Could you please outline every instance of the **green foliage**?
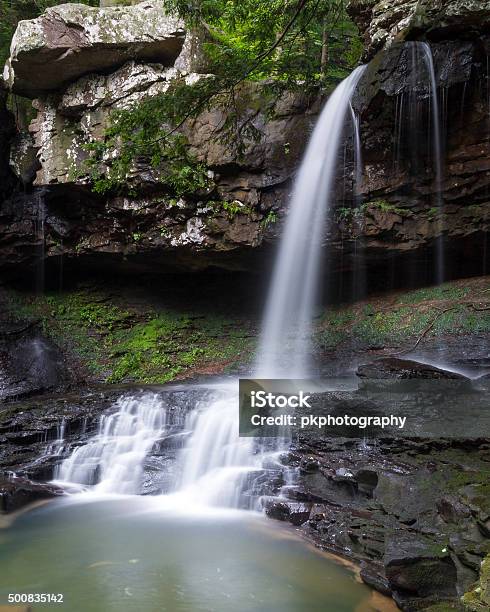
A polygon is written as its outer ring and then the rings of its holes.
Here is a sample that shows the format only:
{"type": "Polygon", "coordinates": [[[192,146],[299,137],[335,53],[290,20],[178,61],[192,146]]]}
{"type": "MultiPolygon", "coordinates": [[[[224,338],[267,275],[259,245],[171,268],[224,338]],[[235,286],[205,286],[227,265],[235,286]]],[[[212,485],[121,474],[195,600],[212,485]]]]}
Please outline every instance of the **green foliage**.
{"type": "MultiPolygon", "coordinates": [[[[168,96],[158,96],[144,100],[132,110],[119,110],[111,115],[110,124],[105,133],[104,140],[92,142],[86,145],[89,156],[81,173],[88,172],[92,182],[94,191],[98,193],[127,190],[128,179],[136,161],[145,161],[153,169],[154,177],[178,197],[200,191],[212,190],[212,182],[208,177],[206,165],[196,161],[188,151],[186,140],[182,134],[163,135],[162,129],[178,112],[174,106],[176,97],[168,96]]],[[[182,88],[176,84],[173,89],[182,92],[182,88]]]]}
{"type": "Polygon", "coordinates": [[[425,332],[428,338],[437,336],[490,333],[490,311],[474,309],[463,301],[472,296],[472,289],[468,286],[448,283],[439,287],[421,289],[402,294],[395,302],[388,305],[372,303],[358,304],[340,309],[328,311],[322,319],[317,334],[318,344],[327,350],[331,349],[344,342],[353,341],[361,345],[374,346],[402,346],[407,340],[411,342],[425,332]]]}
{"type": "Polygon", "coordinates": [[[365,203],[363,206],[366,211],[372,209],[376,209],[382,212],[393,213],[398,215],[403,216],[407,214],[406,210],[398,207],[391,203],[385,200],[376,200],[365,203]]]}
{"type": "Polygon", "coordinates": [[[417,303],[432,300],[452,300],[459,299],[469,296],[471,291],[469,287],[454,285],[450,283],[446,283],[441,285],[433,287],[418,289],[404,294],[398,298],[398,303],[417,303]]]}
{"type": "Polygon", "coordinates": [[[261,225],[264,229],[268,228],[271,224],[273,224],[277,222],[277,213],[274,211],[269,211],[266,217],[261,221],[261,225]]]}
{"type": "Polygon", "coordinates": [[[252,344],[246,323],[208,313],[204,315],[163,309],[143,312],[123,307],[110,301],[109,296],[100,291],[94,292],[84,290],[25,299],[19,294],[11,295],[11,312],[21,319],[40,318],[44,333],[51,338],[67,353],[82,364],[99,380],[112,383],[131,381],[142,383],[165,383],[211,364],[219,372],[241,360],[247,360],[251,354],[252,344]]]}
{"type": "Polygon", "coordinates": [[[406,216],[408,211],[385,200],[374,200],[355,207],[340,207],[335,210],[335,217],[337,222],[349,225],[362,221],[368,212],[377,210],[381,212],[396,214],[400,216],[406,216]]]}
{"type": "Polygon", "coordinates": [[[9,56],[10,44],[13,34],[19,21],[34,18],[38,16],[47,8],[64,3],[80,3],[92,6],[99,6],[99,0],[0,0],[0,65],[3,65],[9,56]]]}
{"type": "Polygon", "coordinates": [[[226,201],[221,202],[218,206],[221,206],[222,209],[226,211],[230,220],[234,218],[237,214],[243,214],[250,215],[252,211],[250,208],[246,206],[242,203],[236,200],[230,202],[226,201]]]}
{"type": "Polygon", "coordinates": [[[343,0],[303,0],[299,2],[286,0],[167,0],[167,11],[177,13],[186,20],[189,28],[207,35],[204,47],[207,77],[189,86],[184,79],[176,79],[166,92],[144,101],[134,108],[114,113],[102,140],[87,145],[89,157],[86,163],[95,191],[101,193],[124,190],[134,165],[141,161],[148,163],[153,169],[157,179],[177,195],[213,190],[205,166],[189,155],[183,135],[176,133],[185,121],[213,104],[223,107],[226,119],[219,136],[234,146],[239,154],[243,152],[245,140],[258,140],[261,135],[253,121],[254,115],[245,113],[247,106],[252,109],[254,101],[246,98],[246,88],[237,88],[245,80],[263,81],[263,96],[277,98],[285,88],[299,88],[303,91],[321,85],[328,89],[351,70],[360,57],[361,45],[355,26],[348,18],[343,0]]]}
{"type": "Polygon", "coordinates": [[[212,73],[219,74],[226,72],[230,76],[248,76],[255,79],[271,78],[285,82],[290,86],[304,86],[333,77],[335,79],[346,74],[360,58],[361,43],[354,25],[347,15],[344,0],[297,1],[287,0],[175,0],[168,0],[168,7],[182,16],[190,24],[197,28],[205,27],[208,37],[206,50],[212,73]],[[324,46],[324,66],[320,65],[324,46]]]}

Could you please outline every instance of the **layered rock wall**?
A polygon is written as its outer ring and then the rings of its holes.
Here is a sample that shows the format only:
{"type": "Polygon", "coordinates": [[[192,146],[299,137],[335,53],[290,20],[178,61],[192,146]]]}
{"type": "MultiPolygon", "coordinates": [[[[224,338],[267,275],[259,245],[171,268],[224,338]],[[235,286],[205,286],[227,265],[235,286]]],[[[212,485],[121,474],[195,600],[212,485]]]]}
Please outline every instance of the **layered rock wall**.
{"type": "MultiPolygon", "coordinates": [[[[119,261],[139,260],[148,264],[185,269],[214,265],[251,270],[257,268],[262,247],[277,238],[289,199],[291,182],[320,107],[321,97],[291,92],[273,101],[264,94],[262,84],[245,83],[238,90],[238,122],[252,127],[255,136],[231,142],[225,131],[230,112],[217,103],[183,126],[191,154],[208,168],[209,188],[178,198],[162,183],[145,160],[138,160],[128,178],[128,194],[97,196],[83,172],[87,144],[102,139],[113,111],[132,107],[144,99],[166,91],[176,77],[191,83],[206,77],[199,36],[185,31],[183,22],[165,14],[163,3],[154,0],[99,9],[78,5],[55,6],[39,18],[19,25],[5,73],[11,90],[32,97],[36,115],[28,133],[19,134],[12,144],[11,165],[24,189],[0,205],[0,246],[3,267],[32,263],[39,255],[38,218],[44,217],[44,256],[53,261],[62,254],[68,262],[108,255],[119,261]]],[[[337,256],[330,259],[340,270],[385,265],[387,252],[395,258],[411,252],[421,259],[433,258],[438,238],[443,235],[446,249],[455,260],[472,263],[460,273],[486,272],[482,257],[489,224],[489,70],[488,3],[369,2],[352,2],[350,10],[366,40],[369,64],[353,105],[360,119],[363,168],[360,183],[354,161],[352,126],[346,121],[346,149],[339,167],[338,193],[329,240],[337,256]],[[441,178],[437,171],[434,142],[434,82],[437,88],[441,143],[441,178]],[[431,76],[428,52],[435,70],[431,76]]]]}

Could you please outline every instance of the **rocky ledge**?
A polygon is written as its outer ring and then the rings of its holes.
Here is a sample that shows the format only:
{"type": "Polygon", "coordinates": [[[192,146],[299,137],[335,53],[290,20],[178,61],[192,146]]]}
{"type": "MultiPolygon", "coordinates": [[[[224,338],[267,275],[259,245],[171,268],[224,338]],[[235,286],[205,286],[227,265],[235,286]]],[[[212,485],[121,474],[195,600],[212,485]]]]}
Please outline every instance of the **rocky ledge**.
{"type": "MultiPolygon", "coordinates": [[[[278,236],[288,203],[292,180],[322,100],[320,95],[289,91],[276,100],[266,95],[263,84],[245,83],[237,93],[237,120],[254,134],[230,141],[225,132],[230,111],[218,103],[182,127],[193,157],[207,169],[208,186],[178,198],[154,173],[145,159],[139,160],[128,176],[129,193],[102,195],[93,192],[89,176],[80,171],[88,154],[86,146],[101,139],[112,112],[127,108],[164,91],[178,78],[193,83],[207,76],[198,37],[185,32],[176,18],[164,16],[161,4],[153,0],[130,7],[94,8],[71,5],[50,9],[42,16],[18,27],[6,76],[12,90],[34,97],[35,117],[28,132],[19,133],[13,140],[10,161],[22,187],[0,206],[0,251],[4,269],[31,264],[41,257],[53,262],[63,257],[67,266],[98,260],[111,266],[124,261],[176,269],[211,267],[256,270],[260,253],[278,236]],[[37,81],[26,84],[25,75],[35,73],[37,81]]],[[[485,2],[473,2],[467,10],[457,1],[433,10],[420,3],[398,2],[396,13],[398,36],[390,34],[393,15],[384,17],[388,33],[375,44],[381,51],[370,62],[353,105],[360,119],[363,168],[361,181],[355,166],[354,136],[348,138],[344,181],[339,181],[339,200],[334,209],[329,245],[343,257],[331,258],[342,271],[369,264],[370,268],[386,266],[386,255],[403,258],[408,253],[431,260],[442,235],[448,257],[463,269],[462,274],[482,273],[482,259],[476,255],[488,234],[490,172],[488,130],[487,19],[490,12],[485,2]],[[433,140],[433,85],[437,86],[441,125],[441,165],[438,171],[433,140]],[[427,52],[432,54],[434,74],[430,75],[427,52]],[[475,36],[462,36],[469,23],[475,36]],[[431,32],[430,49],[422,46],[431,32]]],[[[389,13],[387,3],[362,2],[362,11],[354,14],[362,29],[381,28],[372,15],[389,13]]]]}
{"type": "MultiPolygon", "coordinates": [[[[322,548],[360,562],[362,579],[378,590],[392,596],[401,609],[407,612],[422,610],[476,610],[481,608],[463,608],[459,598],[477,582],[482,562],[490,552],[490,513],[488,484],[490,475],[490,426],[479,423],[476,431],[447,438],[435,435],[406,438],[389,436],[367,439],[339,437],[329,438],[314,432],[301,432],[289,453],[282,456],[282,463],[297,472],[297,486],[286,487],[285,497],[277,499],[273,496],[285,483],[279,475],[267,482],[265,509],[270,517],[289,522],[300,528],[302,533],[322,548]]],[[[380,361],[360,367],[359,374],[376,379],[386,375],[396,380],[455,380],[454,373],[403,360],[380,361]]],[[[351,413],[355,406],[371,409],[355,394],[330,393],[325,399],[327,412],[351,413]]],[[[473,398],[485,412],[488,400],[487,393],[473,398]]],[[[393,392],[385,405],[391,410],[398,410],[393,392]]],[[[413,416],[404,393],[403,409],[413,416]]],[[[432,404],[425,395],[425,410],[433,411],[432,404]]],[[[445,395],[444,403],[448,405],[450,396],[445,395]]]]}

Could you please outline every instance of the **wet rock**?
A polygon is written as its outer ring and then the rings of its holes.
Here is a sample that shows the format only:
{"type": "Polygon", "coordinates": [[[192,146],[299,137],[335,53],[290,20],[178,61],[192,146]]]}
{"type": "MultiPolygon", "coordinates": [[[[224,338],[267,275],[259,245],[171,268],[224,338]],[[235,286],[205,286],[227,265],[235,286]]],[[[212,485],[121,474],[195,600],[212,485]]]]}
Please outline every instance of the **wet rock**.
{"type": "Polygon", "coordinates": [[[319,462],[313,457],[309,457],[302,459],[300,463],[300,468],[301,472],[306,474],[316,472],[319,468],[319,462]]]}
{"type": "Polygon", "coordinates": [[[469,2],[462,0],[446,0],[442,2],[434,2],[430,0],[395,0],[391,2],[378,2],[378,0],[350,0],[348,10],[364,35],[366,46],[365,57],[370,57],[379,50],[390,46],[395,42],[412,38],[426,36],[437,39],[446,36],[450,37],[460,34],[475,36],[486,29],[490,23],[490,11],[486,0],[473,0],[469,2]]]}
{"type": "Polygon", "coordinates": [[[490,372],[489,374],[485,374],[475,379],[474,379],[473,383],[474,387],[480,390],[486,391],[490,391],[490,372]]]}
{"type": "Polygon", "coordinates": [[[267,516],[281,521],[290,521],[294,526],[299,526],[306,522],[310,518],[311,505],[299,503],[286,502],[275,500],[268,500],[265,504],[265,511],[267,516]]]}
{"type": "Polygon", "coordinates": [[[453,496],[445,496],[437,502],[437,510],[445,522],[457,524],[463,519],[469,518],[471,515],[470,509],[457,498],[453,496]]]}
{"type": "Polygon", "coordinates": [[[367,494],[371,495],[377,486],[379,479],[378,473],[374,470],[367,468],[362,468],[355,473],[355,479],[358,485],[359,491],[367,494]]]}
{"type": "Polygon", "coordinates": [[[482,562],[480,568],[480,578],[463,597],[462,600],[465,612],[486,612],[490,607],[490,554],[482,562]]]}
{"type": "Polygon", "coordinates": [[[7,108],[7,88],[2,78],[0,76],[0,201],[9,195],[15,184],[14,177],[9,167],[9,150],[10,142],[15,133],[15,126],[13,116],[7,108]]]}
{"type": "Polygon", "coordinates": [[[10,58],[5,69],[4,78],[12,89],[19,94],[32,97],[55,90],[89,72],[104,71],[122,64],[129,59],[141,59],[160,62],[168,66],[173,65],[182,49],[185,37],[183,23],[175,17],[165,16],[164,3],[154,1],[142,3],[136,6],[98,9],[79,4],[67,4],[47,9],[38,19],[20,21],[13,39],[10,58]]]}
{"type": "Polygon", "coordinates": [[[24,478],[14,477],[10,479],[0,479],[0,512],[8,513],[13,512],[29,504],[42,500],[44,500],[63,495],[64,491],[59,487],[46,483],[35,482],[24,478]]]}
{"type": "Polygon", "coordinates": [[[426,541],[420,536],[415,536],[401,533],[392,536],[387,540],[384,564],[386,573],[391,589],[417,595],[421,597],[428,597],[432,595],[443,596],[457,596],[456,588],[457,576],[456,568],[446,548],[442,545],[438,546],[426,541]]]}
{"type": "Polygon", "coordinates": [[[436,380],[469,380],[460,374],[433,366],[406,359],[400,359],[392,357],[388,357],[380,359],[368,364],[360,365],[357,370],[357,374],[360,378],[375,379],[413,379],[436,380]]]}
{"type": "Polygon", "coordinates": [[[356,374],[361,380],[360,389],[370,390],[385,389],[415,391],[424,389],[428,392],[437,389],[467,391],[471,390],[471,381],[463,375],[427,364],[424,364],[411,360],[388,357],[370,363],[361,365],[357,368],[356,374]]]}
{"type": "Polygon", "coordinates": [[[69,375],[66,369],[63,356],[56,345],[44,337],[34,328],[27,324],[20,323],[16,328],[11,326],[3,327],[4,335],[0,334],[0,400],[24,397],[49,390],[60,389],[69,381],[69,375]]]}

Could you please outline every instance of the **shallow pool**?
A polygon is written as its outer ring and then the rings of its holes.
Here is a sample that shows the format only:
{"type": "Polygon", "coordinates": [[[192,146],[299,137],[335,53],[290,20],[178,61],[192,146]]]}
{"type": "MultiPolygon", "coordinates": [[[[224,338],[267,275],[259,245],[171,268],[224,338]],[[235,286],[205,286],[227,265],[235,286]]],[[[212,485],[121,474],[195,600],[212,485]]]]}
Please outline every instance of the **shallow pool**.
{"type": "Polygon", "coordinates": [[[42,506],[20,516],[7,528],[0,530],[0,603],[6,603],[8,594],[50,593],[63,595],[63,604],[33,604],[33,610],[45,608],[84,612],[139,611],[150,612],[239,611],[284,612],[367,612],[385,607],[373,604],[372,590],[357,581],[353,572],[305,543],[294,531],[254,513],[235,511],[198,511],[168,503],[167,498],[124,497],[101,499],[79,496],[76,500],[62,500],[42,506]]]}

